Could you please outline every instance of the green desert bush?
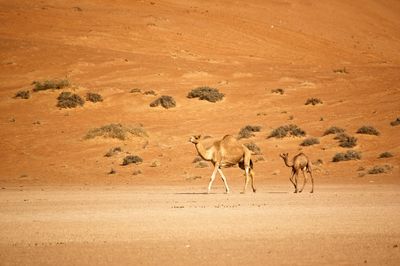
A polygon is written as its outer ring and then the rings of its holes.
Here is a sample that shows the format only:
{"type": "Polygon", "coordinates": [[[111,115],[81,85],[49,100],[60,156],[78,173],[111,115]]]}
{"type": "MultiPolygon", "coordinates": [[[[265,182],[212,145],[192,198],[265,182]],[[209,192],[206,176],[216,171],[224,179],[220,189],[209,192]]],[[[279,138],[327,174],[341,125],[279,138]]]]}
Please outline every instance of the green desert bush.
{"type": "Polygon", "coordinates": [[[345,131],[345,130],[339,127],[333,126],[329,128],[324,132],[323,136],[330,135],[328,134],[333,134],[344,133],[345,131]]]}
{"type": "Polygon", "coordinates": [[[68,79],[64,79],[58,80],[60,79],[56,79],[52,80],[38,81],[34,81],[33,80],[32,85],[34,85],[33,91],[35,92],[44,90],[55,89],[60,89],[71,86],[70,85],[70,83],[68,79]]]}
{"type": "Polygon", "coordinates": [[[369,126],[362,126],[362,127],[358,129],[356,133],[361,134],[376,135],[376,136],[380,135],[379,131],[374,128],[375,127],[369,126]]]}
{"type": "Polygon", "coordinates": [[[62,108],[74,108],[79,106],[83,106],[85,101],[78,95],[70,92],[63,92],[58,96],[57,101],[58,99],[57,107],[62,108]]]}
{"type": "Polygon", "coordinates": [[[396,126],[400,125],[400,117],[398,117],[398,118],[390,123],[391,126],[396,126]]]}
{"type": "Polygon", "coordinates": [[[143,162],[143,159],[140,157],[136,155],[130,155],[126,156],[123,160],[122,165],[127,166],[125,165],[134,164],[139,164],[143,162]]]}
{"type": "Polygon", "coordinates": [[[141,127],[130,127],[124,126],[120,124],[111,124],[100,127],[101,128],[96,128],[89,130],[85,137],[85,139],[91,139],[96,137],[113,138],[123,140],[129,139],[130,136],[142,137],[146,137],[148,136],[145,130],[141,127]]]}
{"type": "Polygon", "coordinates": [[[188,93],[187,98],[198,98],[201,100],[206,100],[210,102],[215,102],[223,100],[224,94],[219,92],[217,89],[208,87],[199,87],[194,89],[188,93]]]}
{"type": "Polygon", "coordinates": [[[255,154],[253,155],[260,155],[262,154],[261,149],[253,142],[249,142],[251,143],[247,143],[243,145],[245,146],[251,151],[255,154]]]}
{"type": "Polygon", "coordinates": [[[269,136],[267,137],[269,138],[273,137],[278,138],[282,138],[292,136],[297,137],[301,137],[306,135],[306,132],[300,128],[296,125],[292,124],[288,125],[287,125],[279,127],[273,130],[269,136]]]}
{"type": "Polygon", "coordinates": [[[389,158],[393,157],[393,154],[389,152],[384,152],[380,154],[379,157],[380,158],[389,158]]]}
{"type": "Polygon", "coordinates": [[[318,144],[321,142],[316,138],[310,137],[312,138],[308,138],[303,141],[300,145],[303,146],[309,146],[313,145],[318,144]]]}
{"type": "Polygon", "coordinates": [[[337,134],[335,138],[333,138],[339,140],[339,146],[341,147],[348,148],[352,148],[356,146],[357,144],[357,138],[351,136],[345,133],[339,133],[341,134],[337,134]]]}
{"type": "Polygon", "coordinates": [[[345,153],[338,153],[333,157],[332,161],[335,162],[346,161],[353,160],[357,160],[361,159],[361,153],[357,151],[351,150],[349,150],[345,153]]]}
{"type": "Polygon", "coordinates": [[[306,100],[305,105],[311,105],[309,104],[314,105],[321,104],[323,103],[321,99],[317,98],[310,98],[306,100]]]}
{"type": "Polygon", "coordinates": [[[98,102],[102,102],[103,100],[102,96],[100,94],[96,93],[88,92],[86,95],[86,100],[94,103],[98,102]]]}
{"type": "Polygon", "coordinates": [[[253,132],[260,132],[261,130],[261,126],[258,126],[248,125],[244,127],[239,131],[238,137],[239,139],[244,138],[249,138],[253,136],[254,136],[253,132]]]}
{"type": "Polygon", "coordinates": [[[272,88],[271,93],[281,94],[282,96],[284,93],[284,89],[280,88],[276,88],[278,89],[273,89],[272,88]]]}
{"type": "Polygon", "coordinates": [[[27,99],[31,98],[30,97],[30,93],[29,90],[22,90],[18,91],[15,95],[14,98],[27,99]]]}
{"type": "Polygon", "coordinates": [[[176,103],[174,99],[170,96],[166,96],[164,95],[162,96],[151,103],[150,102],[150,107],[156,107],[160,105],[165,108],[167,109],[171,108],[176,107],[176,103]]]}

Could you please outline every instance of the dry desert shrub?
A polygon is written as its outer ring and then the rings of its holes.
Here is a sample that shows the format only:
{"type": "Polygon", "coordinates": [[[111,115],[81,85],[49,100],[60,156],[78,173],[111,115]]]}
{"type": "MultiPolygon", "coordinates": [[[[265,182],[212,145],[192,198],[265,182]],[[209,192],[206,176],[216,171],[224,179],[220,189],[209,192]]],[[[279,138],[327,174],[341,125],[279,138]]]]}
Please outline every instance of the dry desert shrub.
{"type": "Polygon", "coordinates": [[[280,88],[276,88],[278,89],[273,89],[272,88],[271,93],[281,94],[282,96],[284,93],[284,89],[280,88]]]}
{"type": "Polygon", "coordinates": [[[39,81],[34,81],[33,80],[32,85],[34,85],[33,91],[35,92],[44,90],[53,89],[61,89],[67,87],[68,87],[71,85],[68,79],[64,79],[58,80],[59,79],[56,79],[52,80],[46,80],[41,82],[39,81]]]}
{"type": "Polygon", "coordinates": [[[87,139],[92,139],[96,137],[111,138],[119,139],[121,140],[125,140],[129,138],[131,136],[142,137],[146,137],[148,136],[145,130],[141,127],[127,127],[120,124],[108,124],[110,125],[106,125],[99,128],[95,128],[90,130],[89,131],[84,138],[87,139]]]}
{"type": "Polygon", "coordinates": [[[28,99],[30,98],[30,94],[29,90],[21,90],[17,92],[14,97],[16,100],[17,98],[24,99],[28,99]]]}
{"type": "Polygon", "coordinates": [[[239,131],[238,137],[239,139],[244,138],[249,138],[256,135],[253,134],[253,132],[260,132],[261,130],[261,126],[258,126],[248,125],[244,127],[239,131]]]}
{"type": "Polygon", "coordinates": [[[341,147],[348,148],[352,148],[356,146],[357,144],[357,138],[351,136],[345,133],[339,133],[341,134],[337,134],[335,138],[333,138],[339,140],[339,146],[341,147]]]}
{"type": "Polygon", "coordinates": [[[102,96],[100,94],[96,93],[94,93],[90,92],[86,94],[86,100],[94,103],[98,102],[102,102],[103,100],[102,96]]]}
{"type": "Polygon", "coordinates": [[[261,149],[253,142],[249,142],[251,143],[247,143],[243,145],[245,146],[251,151],[255,154],[253,155],[260,155],[262,154],[261,149]]]}
{"type": "Polygon", "coordinates": [[[210,102],[215,102],[223,100],[224,94],[219,92],[217,89],[208,87],[207,86],[205,87],[199,87],[194,89],[188,93],[187,98],[198,98],[201,100],[206,100],[210,102]]]}
{"type": "Polygon", "coordinates": [[[130,93],[141,93],[141,89],[137,88],[134,88],[130,90],[130,93]]]}
{"type": "Polygon", "coordinates": [[[338,69],[334,69],[333,72],[336,73],[344,74],[348,74],[348,72],[346,68],[344,67],[345,68],[338,69]]]}
{"type": "Polygon", "coordinates": [[[58,101],[57,106],[57,107],[62,108],[74,108],[79,106],[83,106],[85,101],[78,95],[70,92],[62,92],[57,98],[58,101]]]}
{"type": "Polygon", "coordinates": [[[297,137],[301,137],[306,135],[306,132],[300,128],[296,125],[292,124],[288,125],[287,125],[279,127],[273,130],[269,136],[267,137],[270,138],[274,137],[277,138],[282,138],[292,136],[297,137]]]}
{"type": "Polygon", "coordinates": [[[122,151],[121,147],[115,147],[111,149],[103,156],[108,157],[112,157],[114,155],[118,154],[119,152],[123,152],[122,151]]]}
{"type": "Polygon", "coordinates": [[[174,99],[170,96],[166,96],[164,95],[162,96],[151,103],[150,102],[150,107],[156,107],[160,105],[165,108],[167,109],[171,108],[176,107],[176,103],[174,99]]]}
{"type": "Polygon", "coordinates": [[[309,146],[313,145],[318,144],[321,142],[316,138],[310,137],[312,138],[308,138],[303,141],[300,145],[303,146],[309,146]]]}
{"type": "Polygon", "coordinates": [[[384,152],[380,154],[378,158],[389,158],[393,157],[393,154],[389,152],[384,152]]]}
{"type": "Polygon", "coordinates": [[[338,153],[333,157],[332,161],[335,162],[346,161],[353,160],[357,160],[361,159],[361,153],[357,151],[351,150],[349,150],[345,153],[338,153]]]}
{"type": "Polygon", "coordinates": [[[398,118],[390,123],[391,126],[396,126],[400,125],[400,117],[398,117],[398,118]]]}
{"type": "Polygon", "coordinates": [[[130,155],[126,156],[123,160],[122,165],[125,166],[131,164],[139,164],[143,162],[143,159],[140,157],[136,155],[130,155]]]}
{"type": "Polygon", "coordinates": [[[146,91],[142,94],[147,95],[155,96],[158,94],[153,90],[149,90],[147,91],[146,91]]]}
{"type": "Polygon", "coordinates": [[[309,104],[314,105],[321,104],[323,103],[321,99],[317,98],[308,98],[305,103],[305,105],[311,105],[309,104]]]}
{"type": "Polygon", "coordinates": [[[372,168],[368,170],[368,174],[378,174],[385,173],[389,172],[392,168],[393,167],[389,165],[385,165],[383,166],[375,166],[372,168]]]}
{"type": "Polygon", "coordinates": [[[333,126],[329,128],[324,132],[323,136],[330,135],[328,134],[333,134],[344,133],[345,131],[345,130],[339,127],[333,126]]]}
{"type": "Polygon", "coordinates": [[[358,129],[356,133],[360,134],[375,135],[377,136],[380,135],[379,131],[374,128],[375,127],[369,126],[362,126],[362,127],[358,129]]]}

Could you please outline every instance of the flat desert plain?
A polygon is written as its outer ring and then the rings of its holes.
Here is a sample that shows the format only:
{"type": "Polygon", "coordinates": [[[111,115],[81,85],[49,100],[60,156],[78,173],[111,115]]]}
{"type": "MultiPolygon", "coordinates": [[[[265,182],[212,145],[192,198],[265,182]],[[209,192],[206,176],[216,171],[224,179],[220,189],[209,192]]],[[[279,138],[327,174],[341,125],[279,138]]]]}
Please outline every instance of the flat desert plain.
{"type": "Polygon", "coordinates": [[[7,265],[273,265],[400,265],[400,171],[400,2],[395,0],[313,1],[300,0],[248,1],[178,1],[156,0],[10,1],[0,0],[0,265],[7,265]],[[210,194],[206,193],[213,165],[201,159],[189,138],[200,134],[208,144],[229,134],[252,149],[257,192],[240,193],[244,183],[243,171],[238,167],[223,169],[232,192],[226,195],[222,180],[217,176],[210,194]],[[306,154],[313,166],[315,192],[310,194],[311,184],[307,183],[302,193],[295,193],[290,181],[291,167],[287,167],[279,154],[289,152],[289,161],[300,152],[306,154]],[[223,94],[223,98],[215,102],[187,97],[193,90],[200,87],[212,88],[223,94]],[[151,107],[160,98],[172,108],[151,107]],[[296,129],[283,137],[284,128],[296,129]]]}

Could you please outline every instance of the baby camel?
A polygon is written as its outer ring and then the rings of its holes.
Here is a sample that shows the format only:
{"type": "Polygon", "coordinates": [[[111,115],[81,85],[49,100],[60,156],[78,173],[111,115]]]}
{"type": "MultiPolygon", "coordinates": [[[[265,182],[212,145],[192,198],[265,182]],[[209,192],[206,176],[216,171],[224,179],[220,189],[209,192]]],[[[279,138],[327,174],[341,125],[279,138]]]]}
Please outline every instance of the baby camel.
{"type": "Polygon", "coordinates": [[[189,141],[196,145],[195,146],[199,155],[206,161],[211,161],[214,166],[214,170],[211,176],[208,188],[208,193],[210,193],[212,184],[216,176],[217,171],[220,174],[226,189],[226,193],[229,193],[229,189],[226,178],[222,172],[221,167],[230,167],[238,164],[241,169],[245,170],[245,176],[246,176],[244,188],[242,193],[245,193],[249,180],[249,176],[251,176],[253,193],[257,191],[254,185],[254,179],[253,164],[251,157],[252,152],[246,147],[238,142],[233,136],[229,135],[224,136],[222,140],[214,142],[211,146],[207,147],[204,142],[204,138],[200,136],[192,136],[189,141]]]}
{"type": "Polygon", "coordinates": [[[307,178],[305,172],[306,170],[310,175],[312,184],[312,188],[310,192],[311,193],[313,193],[314,189],[314,182],[312,174],[312,165],[309,159],[304,153],[300,153],[293,157],[293,158],[290,165],[288,157],[288,153],[281,153],[280,156],[284,161],[286,166],[291,168],[292,170],[292,174],[290,178],[291,183],[293,184],[295,189],[294,193],[298,193],[297,192],[301,193],[303,190],[307,181],[307,178]],[[300,171],[301,170],[302,171],[304,178],[302,189],[298,191],[297,182],[297,178],[300,171]],[[293,177],[295,178],[293,181],[293,177]]]}

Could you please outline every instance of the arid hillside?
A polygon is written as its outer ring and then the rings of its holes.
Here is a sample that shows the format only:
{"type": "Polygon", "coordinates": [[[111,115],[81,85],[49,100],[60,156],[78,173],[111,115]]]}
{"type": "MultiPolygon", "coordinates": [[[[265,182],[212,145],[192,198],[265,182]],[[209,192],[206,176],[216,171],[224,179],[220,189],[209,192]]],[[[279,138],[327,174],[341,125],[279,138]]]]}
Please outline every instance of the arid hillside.
{"type": "MultiPolygon", "coordinates": [[[[220,138],[227,134],[237,135],[246,125],[259,129],[239,141],[253,144],[261,150],[254,158],[257,183],[288,182],[290,171],[278,155],[285,151],[292,156],[301,151],[308,155],[315,166],[316,183],[346,182],[353,183],[399,183],[400,131],[400,1],[289,1],[191,1],[130,1],[126,0],[108,1],[89,0],[77,1],[10,1],[0,0],[0,181],[2,185],[78,184],[207,185],[211,167],[195,161],[197,154],[193,145],[188,142],[191,135],[199,134],[220,138]],[[213,87],[225,95],[221,101],[213,102],[186,97],[192,90],[199,87],[213,87]],[[273,130],[285,125],[295,125],[305,132],[299,136],[270,137],[273,130]],[[171,96],[175,103],[173,108],[151,107],[151,103],[162,96],[171,96]],[[84,104],[73,108],[67,103],[58,103],[57,99],[63,91],[67,101],[84,100],[84,104]],[[361,157],[355,160],[334,162],[334,157],[342,159],[348,150],[361,157]],[[334,139],[338,134],[325,134],[330,127],[342,128],[347,135],[334,139]],[[143,162],[123,165],[125,156],[139,156],[143,162]],[[100,94],[102,101],[92,103],[86,93],[100,94]],[[314,98],[315,105],[305,103],[314,98]],[[115,138],[101,136],[107,132],[115,138]],[[365,134],[357,133],[363,126],[365,134]]],[[[232,185],[236,193],[243,181],[242,172],[234,168],[225,171],[232,185]]],[[[222,184],[219,180],[215,182],[215,189],[222,192],[222,184]]]]}

